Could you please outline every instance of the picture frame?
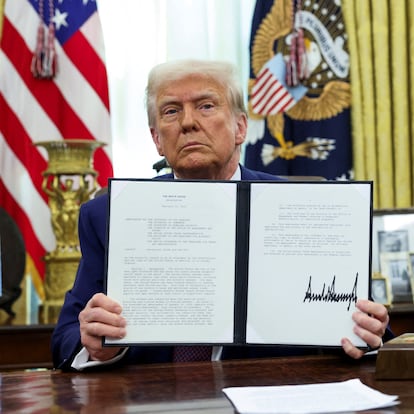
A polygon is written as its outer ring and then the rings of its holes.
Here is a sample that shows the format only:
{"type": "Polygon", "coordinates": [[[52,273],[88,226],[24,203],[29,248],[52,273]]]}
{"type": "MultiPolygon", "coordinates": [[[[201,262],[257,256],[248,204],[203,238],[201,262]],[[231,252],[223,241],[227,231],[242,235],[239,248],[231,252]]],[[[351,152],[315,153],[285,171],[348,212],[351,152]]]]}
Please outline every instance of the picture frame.
{"type": "Polygon", "coordinates": [[[400,241],[402,236],[406,240],[404,234],[408,234],[408,247],[404,241],[399,248],[403,251],[403,247],[407,251],[414,251],[414,208],[395,208],[391,209],[373,209],[372,234],[372,242],[371,246],[372,250],[371,261],[372,273],[377,272],[381,273],[380,266],[380,254],[388,252],[384,250],[392,250],[388,244],[391,243],[393,237],[397,237],[400,241]],[[400,233],[393,233],[397,231],[404,231],[400,233]],[[384,232],[384,235],[380,236],[380,232],[384,232]],[[381,237],[381,244],[379,238],[381,237]]]}
{"type": "Polygon", "coordinates": [[[414,251],[411,251],[408,253],[409,257],[409,263],[411,271],[411,273],[413,276],[414,278],[414,251]]]}
{"type": "Polygon", "coordinates": [[[413,278],[411,264],[409,261],[409,252],[385,252],[380,254],[380,270],[381,274],[388,278],[390,284],[392,296],[392,303],[413,303],[413,278]]]}
{"type": "Polygon", "coordinates": [[[407,229],[400,229],[396,230],[389,231],[383,230],[379,230],[378,235],[379,251],[380,253],[387,252],[400,252],[409,250],[408,231],[407,229]]]}
{"type": "Polygon", "coordinates": [[[377,303],[383,304],[388,307],[392,305],[392,295],[388,278],[380,273],[375,271],[372,276],[371,283],[371,295],[373,300],[377,303]]]}

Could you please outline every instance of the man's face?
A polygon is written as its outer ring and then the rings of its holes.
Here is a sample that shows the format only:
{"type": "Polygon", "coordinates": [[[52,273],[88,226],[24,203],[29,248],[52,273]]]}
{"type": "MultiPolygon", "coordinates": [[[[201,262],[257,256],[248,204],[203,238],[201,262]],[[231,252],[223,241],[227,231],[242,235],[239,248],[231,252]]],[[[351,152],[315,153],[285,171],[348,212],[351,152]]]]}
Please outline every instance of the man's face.
{"type": "Polygon", "coordinates": [[[154,142],[160,155],[165,156],[178,178],[219,179],[230,179],[239,163],[239,145],[243,143],[245,136],[247,123],[245,113],[235,116],[231,111],[225,88],[214,80],[202,75],[195,75],[167,83],[161,87],[156,98],[156,126],[150,129],[154,142]]]}

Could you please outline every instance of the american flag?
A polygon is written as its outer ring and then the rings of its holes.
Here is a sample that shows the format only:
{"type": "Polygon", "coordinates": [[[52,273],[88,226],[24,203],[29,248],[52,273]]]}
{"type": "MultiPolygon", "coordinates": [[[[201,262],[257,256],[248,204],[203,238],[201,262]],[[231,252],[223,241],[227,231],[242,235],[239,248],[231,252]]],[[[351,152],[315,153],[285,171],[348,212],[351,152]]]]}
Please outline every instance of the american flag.
{"type": "Polygon", "coordinates": [[[95,0],[5,0],[3,28],[0,46],[0,204],[15,220],[23,235],[27,252],[27,268],[42,297],[42,283],[45,267],[43,256],[55,248],[55,238],[52,231],[47,197],[42,188],[42,173],[47,167],[47,155],[44,149],[34,146],[35,142],[65,139],[95,139],[108,144],[95,152],[94,167],[98,172],[98,183],[102,186],[106,185],[107,178],[113,174],[111,160],[111,141],[108,87],[101,27],[95,0]],[[51,19],[55,30],[54,48],[57,58],[57,71],[54,79],[36,79],[31,72],[31,64],[37,43],[37,32],[43,16],[45,31],[51,19]]]}
{"type": "Polygon", "coordinates": [[[253,112],[262,115],[271,115],[286,111],[292,107],[295,103],[305,95],[307,88],[301,85],[290,87],[286,85],[286,67],[281,54],[277,54],[265,64],[258,74],[254,85],[251,92],[251,103],[253,112]]]}

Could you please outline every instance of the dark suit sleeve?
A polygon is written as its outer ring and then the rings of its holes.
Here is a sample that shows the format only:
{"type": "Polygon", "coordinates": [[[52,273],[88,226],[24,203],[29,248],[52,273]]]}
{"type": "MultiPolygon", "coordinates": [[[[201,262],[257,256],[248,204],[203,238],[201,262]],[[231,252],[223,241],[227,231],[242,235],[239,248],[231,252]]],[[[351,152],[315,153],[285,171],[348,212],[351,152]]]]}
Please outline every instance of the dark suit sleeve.
{"type": "Polygon", "coordinates": [[[74,357],[81,349],[79,324],[78,317],[80,312],[95,293],[103,291],[105,251],[106,217],[107,208],[106,204],[107,196],[102,196],[81,206],[78,229],[82,255],[73,287],[66,294],[64,303],[55,329],[53,334],[51,343],[54,367],[64,369],[68,369],[74,357]]]}
{"type": "MultiPolygon", "coordinates": [[[[82,205],[80,210],[78,230],[82,256],[74,283],[73,288],[67,292],[60,316],[53,334],[51,343],[54,367],[64,370],[70,370],[73,359],[82,347],[80,340],[80,328],[78,318],[79,314],[84,308],[90,299],[95,293],[104,292],[106,235],[107,219],[107,209],[108,195],[103,195],[82,205]]],[[[172,361],[172,347],[131,346],[121,361],[116,364],[131,363],[147,363],[172,361]]]]}

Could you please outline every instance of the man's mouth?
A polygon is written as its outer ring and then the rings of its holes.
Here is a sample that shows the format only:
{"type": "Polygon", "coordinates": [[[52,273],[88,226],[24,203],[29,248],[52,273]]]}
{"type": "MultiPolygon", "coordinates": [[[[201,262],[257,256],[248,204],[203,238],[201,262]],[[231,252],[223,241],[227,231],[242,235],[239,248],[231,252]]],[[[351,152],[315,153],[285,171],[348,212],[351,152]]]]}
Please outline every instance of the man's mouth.
{"type": "Polygon", "coordinates": [[[182,149],[185,150],[190,149],[188,150],[195,149],[197,147],[203,146],[205,145],[199,142],[193,141],[191,142],[189,142],[182,146],[182,149]]]}

